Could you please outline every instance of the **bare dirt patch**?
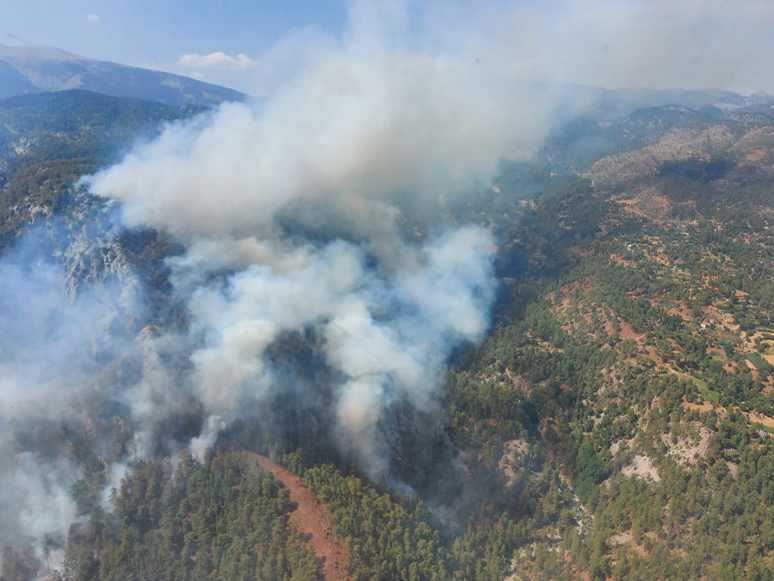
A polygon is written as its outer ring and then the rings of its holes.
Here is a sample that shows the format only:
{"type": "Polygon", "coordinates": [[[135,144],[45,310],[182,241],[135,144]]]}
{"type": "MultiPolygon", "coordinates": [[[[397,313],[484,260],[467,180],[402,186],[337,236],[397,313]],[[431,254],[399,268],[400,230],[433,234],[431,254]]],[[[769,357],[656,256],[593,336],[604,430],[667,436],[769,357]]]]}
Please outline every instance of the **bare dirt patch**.
{"type": "Polygon", "coordinates": [[[655,221],[663,221],[665,217],[671,208],[671,204],[667,198],[658,194],[655,189],[650,189],[645,191],[635,204],[625,205],[624,209],[628,212],[647,219],[655,221]]]}
{"type": "Polygon", "coordinates": [[[699,422],[694,422],[692,426],[698,435],[698,438],[692,438],[685,436],[678,437],[676,442],[673,441],[669,434],[662,434],[661,439],[664,444],[669,448],[668,454],[674,457],[678,463],[685,465],[688,464],[695,464],[699,458],[704,456],[709,448],[709,442],[711,434],[710,430],[705,426],[699,422]]]}
{"type": "MultiPolygon", "coordinates": [[[[657,365],[661,366],[665,366],[666,364],[663,358],[660,356],[656,347],[652,345],[646,347],[646,352],[649,358],[657,365]]],[[[671,366],[667,366],[670,370],[671,370],[671,366]]]]}
{"type": "Polygon", "coordinates": [[[630,465],[623,468],[622,473],[627,476],[636,476],[645,478],[649,478],[656,482],[660,481],[660,477],[656,468],[649,457],[639,454],[632,459],[632,460],[630,465]]]}
{"type": "Polygon", "coordinates": [[[595,254],[595,250],[592,248],[582,248],[577,246],[575,247],[571,247],[569,250],[570,253],[575,254],[580,257],[585,258],[591,256],[595,254]]]}
{"type": "Polygon", "coordinates": [[[633,339],[639,342],[642,339],[643,335],[637,334],[629,324],[623,320],[619,320],[620,331],[619,336],[620,340],[625,341],[623,340],[633,339]]]}
{"type": "Polygon", "coordinates": [[[679,301],[676,307],[668,308],[667,313],[671,315],[676,315],[680,316],[683,320],[689,322],[693,321],[693,317],[692,313],[690,309],[685,302],[679,301]]]}
{"type": "Polygon", "coordinates": [[[759,163],[767,157],[767,150],[763,149],[756,149],[751,151],[746,154],[744,160],[749,163],[754,164],[759,163]]]}
{"type": "Polygon", "coordinates": [[[632,260],[627,259],[619,255],[615,254],[610,254],[610,259],[615,263],[622,266],[629,267],[635,266],[636,263],[632,260]]]}
{"type": "Polygon", "coordinates": [[[691,403],[686,401],[684,396],[682,405],[684,409],[695,410],[699,411],[701,413],[712,411],[715,408],[711,402],[705,401],[701,404],[691,403]]]}
{"type": "Polygon", "coordinates": [[[735,322],[733,314],[729,312],[721,312],[716,306],[710,306],[705,309],[706,316],[716,320],[718,326],[722,329],[736,332],[739,330],[739,326],[735,322]]]}
{"type": "Polygon", "coordinates": [[[247,453],[249,457],[255,459],[262,468],[269,470],[277,481],[281,483],[288,492],[291,506],[295,507],[289,514],[289,520],[291,524],[295,524],[300,537],[308,541],[312,547],[317,558],[318,570],[318,581],[343,581],[347,579],[343,569],[347,556],[345,547],[342,539],[333,534],[330,525],[327,511],[303,485],[297,476],[279,466],[266,457],[257,454],[247,453]]]}
{"type": "Polygon", "coordinates": [[[529,446],[526,441],[517,439],[505,442],[507,451],[500,460],[498,466],[508,479],[505,487],[511,488],[516,480],[516,473],[515,468],[518,464],[519,460],[529,452],[529,446]]]}
{"type": "Polygon", "coordinates": [[[774,418],[769,417],[760,415],[755,412],[751,412],[746,414],[749,421],[760,424],[766,427],[774,429],[774,418]]]}

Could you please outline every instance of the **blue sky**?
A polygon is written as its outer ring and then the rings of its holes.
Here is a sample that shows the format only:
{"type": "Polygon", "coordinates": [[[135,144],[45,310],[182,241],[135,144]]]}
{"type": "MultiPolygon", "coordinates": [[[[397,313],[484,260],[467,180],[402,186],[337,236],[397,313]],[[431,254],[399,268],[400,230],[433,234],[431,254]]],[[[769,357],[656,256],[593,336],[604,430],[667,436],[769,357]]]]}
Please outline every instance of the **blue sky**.
{"type": "Polygon", "coordinates": [[[41,45],[57,47],[83,56],[199,76],[205,76],[245,88],[246,76],[224,62],[196,67],[181,65],[180,58],[184,55],[206,55],[221,53],[235,57],[241,54],[254,61],[292,31],[313,26],[335,35],[340,32],[346,19],[345,0],[224,0],[218,2],[195,0],[0,0],[0,43],[41,45]]]}

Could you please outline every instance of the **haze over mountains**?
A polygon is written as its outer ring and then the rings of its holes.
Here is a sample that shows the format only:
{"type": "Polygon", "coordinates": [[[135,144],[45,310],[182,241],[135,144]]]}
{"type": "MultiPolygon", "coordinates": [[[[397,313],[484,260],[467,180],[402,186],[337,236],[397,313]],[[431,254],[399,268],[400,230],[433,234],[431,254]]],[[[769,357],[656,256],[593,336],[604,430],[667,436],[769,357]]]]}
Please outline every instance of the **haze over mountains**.
{"type": "MultiPolygon", "coordinates": [[[[85,90],[121,98],[136,98],[159,102],[173,106],[192,104],[210,106],[229,101],[243,101],[248,95],[229,88],[200,81],[186,76],[99,60],[70,53],[61,49],[42,46],[11,46],[0,44],[0,98],[44,92],[68,90],[85,90]]],[[[720,111],[727,112],[742,108],[770,115],[774,106],[774,97],[762,91],[746,96],[727,90],[659,90],[644,88],[611,89],[568,83],[527,82],[521,84],[521,89],[528,93],[538,93],[550,95],[561,115],[573,116],[579,112],[604,117],[625,115],[639,108],[677,104],[706,112],[720,111]]]]}
{"type": "Polygon", "coordinates": [[[240,101],[246,98],[244,94],[234,90],[174,74],[102,61],[80,56],[54,48],[38,46],[9,46],[0,44],[0,98],[33,93],[77,89],[92,91],[116,97],[129,97],[157,101],[173,106],[187,104],[216,105],[225,101],[240,101]]]}

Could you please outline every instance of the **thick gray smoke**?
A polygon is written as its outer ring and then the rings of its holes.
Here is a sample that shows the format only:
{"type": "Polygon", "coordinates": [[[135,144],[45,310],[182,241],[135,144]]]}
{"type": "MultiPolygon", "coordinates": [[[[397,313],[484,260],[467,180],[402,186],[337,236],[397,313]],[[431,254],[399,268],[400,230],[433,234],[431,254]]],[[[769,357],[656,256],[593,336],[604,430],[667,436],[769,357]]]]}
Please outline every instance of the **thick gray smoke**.
{"type": "MultiPolygon", "coordinates": [[[[366,253],[358,246],[340,239],[318,248],[310,248],[295,269],[281,271],[259,262],[221,280],[195,288],[189,299],[193,333],[203,337],[203,345],[190,355],[195,369],[192,382],[207,411],[223,418],[234,415],[246,398],[261,399],[274,390],[282,389],[264,363],[264,353],[282,332],[315,328],[325,340],[326,362],[346,378],[338,390],[338,425],[335,430],[344,449],[355,454],[365,469],[374,476],[384,475],[387,457],[375,428],[383,410],[403,397],[421,409],[428,410],[449,350],[464,341],[480,341],[488,325],[487,312],[493,298],[493,281],[491,269],[492,242],[488,233],[478,228],[464,228],[444,234],[415,249],[407,267],[385,273],[368,265],[366,253]]],[[[211,424],[204,435],[196,440],[197,446],[214,438],[211,424]]]]}

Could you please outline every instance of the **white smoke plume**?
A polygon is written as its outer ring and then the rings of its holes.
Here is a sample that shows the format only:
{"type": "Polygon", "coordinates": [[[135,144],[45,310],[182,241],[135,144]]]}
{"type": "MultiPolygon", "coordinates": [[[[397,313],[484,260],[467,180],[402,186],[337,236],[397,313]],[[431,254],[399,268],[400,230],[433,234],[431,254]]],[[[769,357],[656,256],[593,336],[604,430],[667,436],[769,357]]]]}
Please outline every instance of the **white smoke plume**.
{"type": "MultiPolygon", "coordinates": [[[[55,566],[61,561],[63,544],[79,510],[71,489],[83,476],[84,459],[102,458],[107,485],[100,501],[107,504],[111,489],[118,484],[125,468],[114,463],[122,449],[126,460],[153,455],[161,435],[169,439],[168,423],[178,415],[190,414],[192,398],[174,378],[174,368],[160,357],[181,352],[184,343],[171,334],[155,338],[144,320],[148,317],[141,286],[125,262],[117,261],[111,232],[83,240],[65,221],[54,218],[47,225],[33,228],[0,262],[0,545],[34,542],[37,549],[49,544],[55,566]]],[[[172,454],[189,442],[168,442],[163,448],[172,454]]],[[[109,207],[100,213],[109,217],[109,207]]]]}
{"type": "Polygon", "coordinates": [[[211,418],[202,434],[191,443],[201,457],[226,421],[237,416],[248,401],[262,401],[281,388],[266,357],[267,350],[284,332],[312,330],[323,339],[326,364],[342,378],[337,390],[337,425],[330,428],[343,449],[373,477],[385,476],[390,455],[378,424],[386,409],[402,399],[423,410],[429,410],[447,358],[456,345],[480,340],[486,331],[495,285],[492,269],[494,243],[489,233],[477,226],[457,228],[439,225],[429,237],[418,239],[401,229],[402,212],[395,200],[410,195],[413,206],[461,193],[477,180],[488,178],[514,143],[523,144],[537,124],[532,109],[528,115],[513,113],[515,94],[507,95],[475,69],[475,63],[395,45],[395,32],[405,26],[403,5],[388,2],[373,19],[374,5],[353,4],[351,29],[267,100],[257,105],[230,104],[192,121],[169,126],[156,141],[138,147],[120,163],[87,179],[91,192],[121,201],[123,224],[164,229],[186,245],[186,253],[168,260],[172,281],[188,308],[192,389],[211,418]]]}
{"type": "Polygon", "coordinates": [[[192,439],[189,447],[192,455],[201,462],[204,462],[206,453],[214,444],[217,439],[218,435],[226,426],[225,422],[218,416],[210,416],[207,421],[201,435],[192,439]]]}
{"type": "Polygon", "coordinates": [[[78,479],[78,471],[65,459],[43,461],[28,452],[13,456],[2,450],[3,469],[0,478],[0,540],[5,543],[23,540],[41,540],[48,537],[61,545],[65,538],[70,524],[75,521],[77,513],[76,506],[70,492],[70,486],[78,479]]]}

